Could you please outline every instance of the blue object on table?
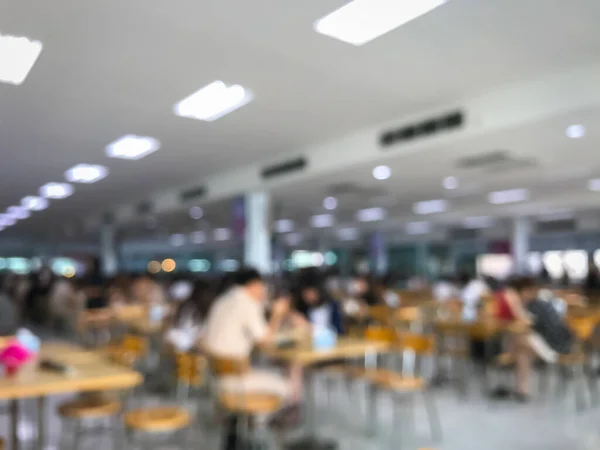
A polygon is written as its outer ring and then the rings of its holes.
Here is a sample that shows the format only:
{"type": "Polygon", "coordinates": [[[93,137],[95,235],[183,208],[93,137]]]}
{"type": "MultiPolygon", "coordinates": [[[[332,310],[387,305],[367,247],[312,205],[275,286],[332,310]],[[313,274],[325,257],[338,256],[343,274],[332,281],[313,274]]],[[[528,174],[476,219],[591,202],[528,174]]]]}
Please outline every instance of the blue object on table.
{"type": "Polygon", "coordinates": [[[315,327],[313,330],[313,348],[317,350],[326,350],[335,347],[337,340],[337,335],[334,330],[324,327],[315,327]]]}
{"type": "Polygon", "coordinates": [[[33,353],[39,353],[41,345],[40,339],[30,331],[24,328],[22,328],[17,331],[16,336],[17,341],[24,347],[28,350],[33,353]]]}
{"type": "Polygon", "coordinates": [[[150,312],[149,317],[151,322],[159,322],[163,319],[164,313],[162,305],[153,305],[150,310],[150,312]]]}

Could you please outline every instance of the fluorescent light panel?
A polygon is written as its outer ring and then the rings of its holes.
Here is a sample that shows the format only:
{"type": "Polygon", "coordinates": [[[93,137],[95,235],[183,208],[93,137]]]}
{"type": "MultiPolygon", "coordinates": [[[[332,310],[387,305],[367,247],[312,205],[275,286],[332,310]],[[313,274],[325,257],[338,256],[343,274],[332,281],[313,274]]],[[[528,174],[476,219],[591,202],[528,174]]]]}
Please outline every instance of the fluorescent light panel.
{"type": "Polygon", "coordinates": [[[295,246],[299,245],[302,241],[303,240],[303,236],[299,233],[290,233],[285,236],[285,239],[288,245],[295,246]]]}
{"type": "Polygon", "coordinates": [[[65,183],[58,183],[52,182],[44,185],[40,188],[39,192],[42,197],[49,199],[62,199],[71,196],[74,190],[71,184],[65,183]]]}
{"type": "Polygon", "coordinates": [[[133,160],[138,160],[156,151],[160,148],[160,143],[156,138],[131,135],[125,135],[107,146],[105,150],[108,157],[115,158],[133,160]]]}
{"type": "Polygon", "coordinates": [[[195,231],[197,232],[192,232],[190,236],[191,242],[194,244],[201,244],[205,242],[206,240],[206,236],[205,232],[201,231],[195,231]]]}
{"type": "Polygon", "coordinates": [[[89,184],[96,182],[104,178],[108,175],[108,169],[105,167],[100,165],[78,164],[65,172],[65,178],[70,182],[89,184]]]}
{"type": "Polygon", "coordinates": [[[202,218],[204,213],[204,212],[202,208],[198,206],[194,206],[189,209],[189,214],[192,219],[198,220],[202,218]]]}
{"type": "Polygon", "coordinates": [[[566,129],[565,133],[568,138],[574,139],[578,139],[584,137],[585,135],[586,130],[584,125],[580,124],[574,124],[570,126],[566,129]]]}
{"type": "Polygon", "coordinates": [[[494,219],[490,217],[486,216],[476,216],[472,217],[468,217],[464,219],[463,224],[466,228],[473,229],[479,229],[492,227],[494,224],[494,219]]]}
{"type": "Polygon", "coordinates": [[[364,222],[371,222],[383,220],[388,215],[385,209],[377,207],[373,208],[370,208],[359,210],[357,214],[357,220],[364,222]]]}
{"type": "Polygon", "coordinates": [[[525,201],[529,198],[529,191],[526,189],[511,189],[509,190],[492,192],[488,194],[488,199],[489,203],[494,204],[502,204],[515,203],[525,201]]]}
{"type": "Polygon", "coordinates": [[[443,187],[448,190],[453,190],[458,188],[459,183],[457,178],[453,176],[449,176],[443,179],[443,187]]]}
{"type": "Polygon", "coordinates": [[[286,219],[280,219],[275,222],[275,231],[278,233],[287,233],[293,231],[294,227],[294,223],[292,220],[286,219]]]}
{"type": "Polygon", "coordinates": [[[43,210],[47,208],[49,203],[47,199],[42,197],[32,196],[26,196],[21,201],[21,206],[26,209],[32,211],[38,211],[43,210]]]}
{"type": "Polygon", "coordinates": [[[185,243],[185,236],[182,234],[174,234],[170,237],[169,241],[172,246],[183,246],[185,243]]]}
{"type": "Polygon", "coordinates": [[[227,228],[218,228],[214,230],[213,235],[215,241],[225,241],[229,240],[231,235],[231,231],[227,228]]]}
{"type": "Polygon", "coordinates": [[[422,221],[424,222],[411,222],[406,225],[405,230],[407,234],[411,235],[415,235],[428,234],[431,229],[431,223],[422,221]]]}
{"type": "Polygon", "coordinates": [[[357,240],[359,236],[359,232],[358,229],[354,228],[343,228],[339,230],[338,231],[338,236],[340,240],[345,241],[350,241],[357,240]]]}
{"type": "Polygon", "coordinates": [[[588,185],[588,189],[595,192],[600,191],[600,178],[596,179],[590,179],[587,184],[588,185]]]}
{"type": "Polygon", "coordinates": [[[421,215],[440,213],[446,211],[448,208],[448,202],[443,199],[438,199],[432,200],[418,202],[413,205],[413,209],[414,213],[421,215]]]}
{"type": "Polygon", "coordinates": [[[335,220],[333,215],[329,214],[322,214],[320,215],[315,215],[311,217],[311,223],[312,227],[317,228],[325,228],[333,226],[335,220]]]}
{"type": "Polygon", "coordinates": [[[177,103],[174,108],[175,115],[210,122],[218,119],[238,109],[247,104],[254,98],[251,92],[240,85],[227,85],[222,81],[214,81],[177,103]]]}
{"type": "Polygon", "coordinates": [[[12,206],[7,209],[6,214],[14,219],[19,220],[26,219],[30,217],[30,215],[29,211],[25,208],[21,206],[12,206]]]}
{"type": "Polygon", "coordinates": [[[13,226],[16,222],[15,218],[7,214],[0,214],[0,226],[5,227],[13,226]]]}
{"type": "Polygon", "coordinates": [[[320,19],[315,22],[314,28],[317,32],[356,46],[363,45],[411,21],[444,4],[448,0],[354,0],[320,19]]]}
{"type": "Polygon", "coordinates": [[[43,46],[41,42],[27,39],[29,38],[19,37],[7,35],[0,35],[0,82],[16,85],[21,85],[27,77],[35,63],[41,53],[43,46]]]}
{"type": "Polygon", "coordinates": [[[326,197],[323,202],[323,205],[325,209],[330,210],[334,210],[336,209],[338,204],[338,200],[334,197],[326,197]]]}
{"type": "Polygon", "coordinates": [[[373,177],[376,179],[381,181],[386,180],[391,177],[391,171],[390,167],[384,165],[380,165],[380,166],[375,167],[372,172],[373,177]]]}

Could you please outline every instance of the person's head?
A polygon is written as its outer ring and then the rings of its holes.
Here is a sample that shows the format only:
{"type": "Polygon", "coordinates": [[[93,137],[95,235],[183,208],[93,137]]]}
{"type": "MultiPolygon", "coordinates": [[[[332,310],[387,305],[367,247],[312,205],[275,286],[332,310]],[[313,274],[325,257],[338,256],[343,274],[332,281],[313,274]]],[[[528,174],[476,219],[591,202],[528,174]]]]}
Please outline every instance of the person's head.
{"type": "Polygon", "coordinates": [[[514,290],[518,294],[522,301],[529,301],[535,299],[539,290],[537,286],[534,278],[530,277],[521,276],[512,279],[508,284],[508,287],[514,290]]]}
{"type": "Polygon", "coordinates": [[[244,289],[249,296],[259,302],[264,302],[267,298],[267,289],[266,285],[258,271],[252,268],[242,268],[235,273],[234,278],[234,284],[244,289]]]}
{"type": "Polygon", "coordinates": [[[462,273],[460,273],[457,278],[459,286],[464,287],[470,282],[472,278],[468,273],[464,272],[462,273]]]}
{"type": "Polygon", "coordinates": [[[198,322],[202,321],[207,317],[209,310],[213,303],[215,298],[215,286],[205,279],[197,279],[193,285],[193,289],[189,297],[180,309],[177,315],[176,321],[181,319],[183,311],[191,310],[191,313],[194,320],[198,322]]]}

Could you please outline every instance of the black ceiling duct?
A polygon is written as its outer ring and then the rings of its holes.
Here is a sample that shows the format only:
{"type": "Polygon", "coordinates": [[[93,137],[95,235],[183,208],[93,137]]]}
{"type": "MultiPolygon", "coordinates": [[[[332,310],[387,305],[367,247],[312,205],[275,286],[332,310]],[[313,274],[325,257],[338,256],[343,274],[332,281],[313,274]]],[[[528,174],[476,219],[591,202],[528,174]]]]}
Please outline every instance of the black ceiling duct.
{"type": "Polygon", "coordinates": [[[460,111],[455,111],[410,124],[394,129],[386,131],[380,135],[380,143],[382,147],[388,147],[401,142],[405,142],[420,138],[429,137],[444,131],[448,131],[462,127],[464,120],[464,114],[460,111]]]}
{"type": "Polygon", "coordinates": [[[304,170],[308,163],[305,157],[299,157],[284,162],[272,165],[265,167],[261,170],[261,178],[267,179],[281,176],[304,170]]]}
{"type": "Polygon", "coordinates": [[[199,199],[203,197],[207,194],[207,188],[204,186],[199,186],[185,190],[180,193],[180,200],[185,203],[186,202],[199,199]]]}

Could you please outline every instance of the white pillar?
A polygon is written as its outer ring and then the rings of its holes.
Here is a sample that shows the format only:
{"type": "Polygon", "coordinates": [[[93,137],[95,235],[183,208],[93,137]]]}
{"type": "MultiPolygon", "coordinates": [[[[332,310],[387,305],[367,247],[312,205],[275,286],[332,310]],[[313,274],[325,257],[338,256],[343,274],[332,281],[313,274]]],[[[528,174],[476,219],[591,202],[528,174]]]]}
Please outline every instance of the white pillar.
{"type": "Polygon", "coordinates": [[[511,241],[511,249],[513,260],[513,273],[524,274],[528,271],[528,259],[530,239],[531,229],[531,222],[529,218],[525,217],[514,218],[511,241]]]}
{"type": "Polygon", "coordinates": [[[118,254],[115,229],[114,225],[110,224],[104,224],[101,230],[100,243],[100,251],[101,271],[104,276],[113,276],[117,274],[118,270],[118,254]]]}
{"type": "Polygon", "coordinates": [[[244,252],[244,264],[254,268],[262,274],[270,274],[272,270],[271,250],[270,209],[270,195],[265,192],[257,192],[255,193],[247,194],[245,198],[245,214],[246,220],[245,229],[244,252]]]}

